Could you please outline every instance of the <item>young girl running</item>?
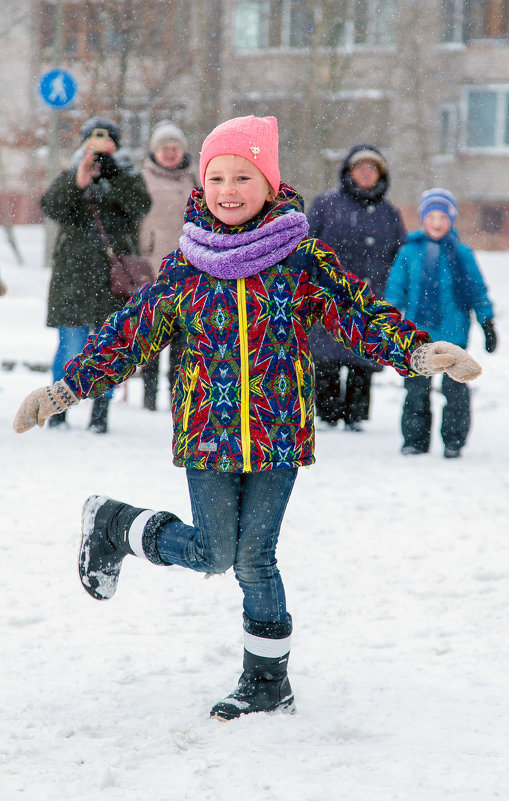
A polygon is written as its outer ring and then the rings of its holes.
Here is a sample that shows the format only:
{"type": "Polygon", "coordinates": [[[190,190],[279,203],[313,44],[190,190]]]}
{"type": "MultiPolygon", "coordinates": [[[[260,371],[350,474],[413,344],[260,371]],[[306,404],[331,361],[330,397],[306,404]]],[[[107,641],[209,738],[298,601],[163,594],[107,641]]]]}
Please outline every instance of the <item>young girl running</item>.
{"type": "Polygon", "coordinates": [[[313,368],[307,333],[316,321],[359,355],[394,367],[403,377],[445,371],[455,380],[466,381],[478,376],[481,368],[460,348],[445,342],[434,343],[393,307],[376,299],[366,284],[342,270],[334,251],[321,241],[309,237],[301,196],[279,179],[277,119],[249,117],[234,118],[216,127],[203,142],[200,161],[201,188],[194,189],[188,202],[180,248],[164,259],[156,282],[141,289],[89,339],[83,351],[67,364],[63,381],[31,393],[20,407],[13,426],[21,433],[85,398],[96,398],[122,382],[170,343],[174,330],[184,331],[186,340],[172,397],[174,464],[186,468],[194,524],[186,524],[169,511],[136,508],[104,496],[92,496],[84,502],[79,572],[84,589],[97,600],[113,597],[123,559],[128,553],[160,565],[178,565],[206,573],[221,573],[232,567],[243,594],[244,650],[243,671],[236,689],[212,708],[210,717],[228,720],[256,711],[294,711],[294,699],[287,673],[292,623],[275,554],[281,524],[299,467],[314,463],[314,401],[313,368]]]}

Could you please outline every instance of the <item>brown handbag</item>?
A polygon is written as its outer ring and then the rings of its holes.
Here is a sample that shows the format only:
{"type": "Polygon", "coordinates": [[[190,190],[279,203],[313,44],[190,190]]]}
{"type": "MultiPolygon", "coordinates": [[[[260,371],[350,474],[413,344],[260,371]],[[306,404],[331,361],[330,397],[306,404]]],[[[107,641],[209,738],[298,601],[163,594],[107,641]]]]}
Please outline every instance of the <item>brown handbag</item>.
{"type": "Polygon", "coordinates": [[[110,289],[113,295],[126,299],[130,298],[143,284],[154,280],[151,264],[148,260],[135,254],[122,254],[118,255],[114,252],[97,210],[90,198],[87,198],[96,224],[98,228],[111,264],[110,277],[110,289]]]}

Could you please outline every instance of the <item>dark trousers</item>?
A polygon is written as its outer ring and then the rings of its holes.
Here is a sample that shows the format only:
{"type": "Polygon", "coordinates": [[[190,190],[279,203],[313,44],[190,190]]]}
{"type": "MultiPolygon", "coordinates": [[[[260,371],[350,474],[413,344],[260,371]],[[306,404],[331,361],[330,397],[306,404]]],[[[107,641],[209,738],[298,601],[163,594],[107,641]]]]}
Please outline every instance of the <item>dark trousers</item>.
{"type": "MultiPolygon", "coordinates": [[[[156,397],[158,388],[160,355],[158,354],[149,361],[141,370],[144,384],[144,405],[150,408],[155,408],[156,402],[156,397]]],[[[174,384],[176,369],[179,361],[182,348],[184,344],[184,337],[180,334],[175,334],[169,346],[169,364],[168,377],[170,394],[174,384]]]]}
{"type": "MultiPolygon", "coordinates": [[[[429,451],[432,421],[432,416],[430,396],[432,383],[430,378],[420,376],[415,378],[406,378],[404,382],[407,393],[403,408],[401,425],[405,446],[412,446],[423,452],[429,451]]],[[[470,426],[470,394],[467,384],[456,382],[444,373],[442,381],[442,392],[446,400],[442,415],[441,434],[445,447],[456,449],[462,448],[465,444],[470,426]]]]}
{"type": "Polygon", "coordinates": [[[349,366],[344,391],[342,393],[341,378],[341,364],[335,360],[326,360],[315,363],[315,402],[317,415],[325,422],[334,423],[343,418],[347,424],[368,419],[369,413],[371,378],[372,371],[356,366],[349,366]]]}

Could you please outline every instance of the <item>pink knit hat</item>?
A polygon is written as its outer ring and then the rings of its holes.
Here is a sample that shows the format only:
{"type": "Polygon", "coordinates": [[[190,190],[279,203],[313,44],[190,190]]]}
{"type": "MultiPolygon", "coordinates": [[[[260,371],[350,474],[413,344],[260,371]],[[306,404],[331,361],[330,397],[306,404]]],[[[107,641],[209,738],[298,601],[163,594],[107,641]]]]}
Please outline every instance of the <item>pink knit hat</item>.
{"type": "Polygon", "coordinates": [[[205,138],[200,155],[200,179],[203,187],[207,165],[211,159],[220,155],[236,155],[244,157],[251,162],[260,170],[276,193],[280,190],[280,174],[278,162],[278,132],[277,119],[273,117],[266,117],[262,118],[251,115],[244,117],[237,117],[220,124],[205,138]]]}

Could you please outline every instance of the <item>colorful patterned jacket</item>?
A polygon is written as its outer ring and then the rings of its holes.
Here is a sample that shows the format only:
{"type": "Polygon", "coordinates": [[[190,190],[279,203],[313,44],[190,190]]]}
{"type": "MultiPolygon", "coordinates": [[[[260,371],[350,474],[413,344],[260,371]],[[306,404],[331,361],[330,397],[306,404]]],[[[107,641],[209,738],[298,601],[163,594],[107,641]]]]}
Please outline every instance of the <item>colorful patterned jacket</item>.
{"type": "MultiPolygon", "coordinates": [[[[111,316],[96,335],[90,338],[83,352],[68,363],[64,379],[78,397],[97,397],[114,385],[125,381],[137,368],[170,343],[174,330],[182,330],[187,338],[172,396],[174,463],[179,466],[235,473],[297,467],[314,463],[314,386],[313,365],[308,342],[308,332],[317,320],[340,341],[359,354],[394,367],[403,376],[411,375],[410,353],[430,338],[387,303],[377,300],[366,285],[351,274],[344,273],[333,250],[318,239],[306,238],[283,261],[246,278],[221,279],[195,268],[178,249],[164,259],[156,282],[145,286],[129,300],[123,310],[111,316]]],[[[202,205],[200,191],[192,191],[185,218],[208,231],[238,232],[221,225],[202,205]]],[[[300,197],[289,187],[282,185],[286,200],[244,227],[256,228],[289,211],[303,211],[300,197]]]]}

